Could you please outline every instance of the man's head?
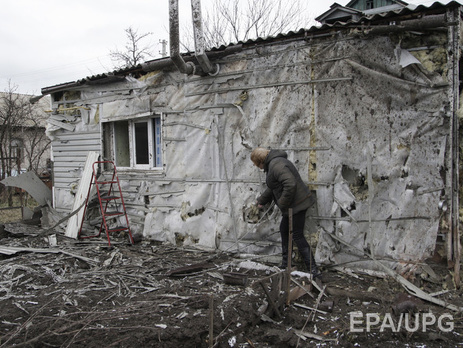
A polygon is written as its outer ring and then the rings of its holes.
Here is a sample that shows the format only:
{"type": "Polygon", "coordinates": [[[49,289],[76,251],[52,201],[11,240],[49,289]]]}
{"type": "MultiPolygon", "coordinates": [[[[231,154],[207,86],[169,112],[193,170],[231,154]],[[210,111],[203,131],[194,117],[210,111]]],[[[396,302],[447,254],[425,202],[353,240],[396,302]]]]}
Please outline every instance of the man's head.
{"type": "Polygon", "coordinates": [[[259,147],[253,150],[251,154],[251,160],[258,168],[263,169],[264,169],[264,166],[265,160],[270,151],[271,150],[259,147]]]}

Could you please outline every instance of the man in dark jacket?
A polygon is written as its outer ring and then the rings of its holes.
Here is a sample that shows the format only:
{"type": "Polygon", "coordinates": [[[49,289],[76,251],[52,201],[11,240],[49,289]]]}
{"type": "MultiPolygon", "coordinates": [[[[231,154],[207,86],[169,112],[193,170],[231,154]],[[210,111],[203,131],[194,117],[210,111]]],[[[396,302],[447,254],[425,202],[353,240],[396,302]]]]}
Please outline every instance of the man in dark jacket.
{"type": "Polygon", "coordinates": [[[315,199],[307,186],[303,181],[293,163],[287,159],[287,153],[281,150],[270,150],[262,148],[255,148],[251,154],[251,160],[258,168],[263,169],[266,174],[266,182],[267,188],[262,195],[257,198],[257,205],[262,206],[273,200],[280,209],[282,213],[282,218],[280,224],[280,231],[282,243],[282,268],[286,268],[288,260],[289,224],[288,210],[292,208],[293,228],[293,239],[298,248],[300,254],[309,272],[315,277],[321,275],[316,265],[310,246],[304,236],[304,231],[306,211],[315,203],[315,199]]]}

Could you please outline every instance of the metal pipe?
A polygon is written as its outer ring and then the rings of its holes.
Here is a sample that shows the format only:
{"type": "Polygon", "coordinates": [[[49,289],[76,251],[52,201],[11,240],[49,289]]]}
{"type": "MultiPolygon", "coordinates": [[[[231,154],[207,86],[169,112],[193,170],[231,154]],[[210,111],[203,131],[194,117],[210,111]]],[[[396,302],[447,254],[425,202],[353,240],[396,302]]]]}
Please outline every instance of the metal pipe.
{"type": "Polygon", "coordinates": [[[209,75],[214,76],[218,74],[219,70],[219,65],[217,64],[213,65],[210,61],[208,57],[205,52],[205,43],[203,30],[202,25],[201,4],[201,0],[191,0],[192,13],[195,47],[195,55],[203,71],[209,75]]]}
{"type": "Polygon", "coordinates": [[[290,305],[290,290],[292,266],[292,256],[293,244],[292,246],[293,238],[293,209],[289,207],[288,212],[289,223],[288,236],[288,249],[286,273],[286,293],[287,299],[285,304],[290,305]]]}
{"type": "MultiPolygon", "coordinates": [[[[148,72],[159,70],[165,70],[173,68],[174,66],[172,59],[169,56],[168,58],[164,58],[148,61],[141,64],[142,70],[148,72]]],[[[219,51],[208,52],[208,57],[215,59],[220,59],[229,55],[237,53],[242,51],[242,44],[237,44],[232,46],[231,46],[219,51]]],[[[187,56],[182,59],[188,64],[191,62],[192,65],[195,57],[187,56]]]]}
{"type": "Polygon", "coordinates": [[[190,62],[186,63],[183,59],[180,54],[179,43],[179,19],[178,0],[169,0],[169,14],[170,36],[170,57],[172,61],[181,73],[189,74],[193,74],[195,69],[194,64],[190,62]]]}

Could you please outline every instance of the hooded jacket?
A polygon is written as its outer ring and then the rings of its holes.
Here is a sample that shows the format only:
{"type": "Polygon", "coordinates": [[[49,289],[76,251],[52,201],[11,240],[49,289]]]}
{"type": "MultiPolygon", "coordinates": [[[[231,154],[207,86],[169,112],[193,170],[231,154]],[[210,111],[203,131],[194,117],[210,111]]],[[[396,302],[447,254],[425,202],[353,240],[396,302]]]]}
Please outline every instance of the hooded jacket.
{"type": "Polygon", "coordinates": [[[256,200],[259,204],[264,205],[274,200],[276,204],[281,210],[283,215],[288,215],[288,208],[292,208],[294,214],[307,209],[315,203],[315,198],[311,193],[309,189],[302,179],[299,173],[293,163],[287,159],[287,152],[280,150],[270,150],[270,151],[264,162],[264,170],[266,174],[266,182],[267,188],[261,196],[256,200]]]}

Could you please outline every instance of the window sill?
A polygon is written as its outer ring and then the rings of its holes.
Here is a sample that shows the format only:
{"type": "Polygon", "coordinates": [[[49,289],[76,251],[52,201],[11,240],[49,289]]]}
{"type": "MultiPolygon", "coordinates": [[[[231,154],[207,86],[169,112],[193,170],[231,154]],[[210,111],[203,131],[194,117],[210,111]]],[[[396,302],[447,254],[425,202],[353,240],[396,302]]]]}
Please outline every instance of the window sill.
{"type": "Polygon", "coordinates": [[[144,174],[148,173],[152,175],[165,176],[165,170],[162,168],[134,168],[122,167],[118,167],[117,170],[119,173],[130,174],[144,174]]]}

